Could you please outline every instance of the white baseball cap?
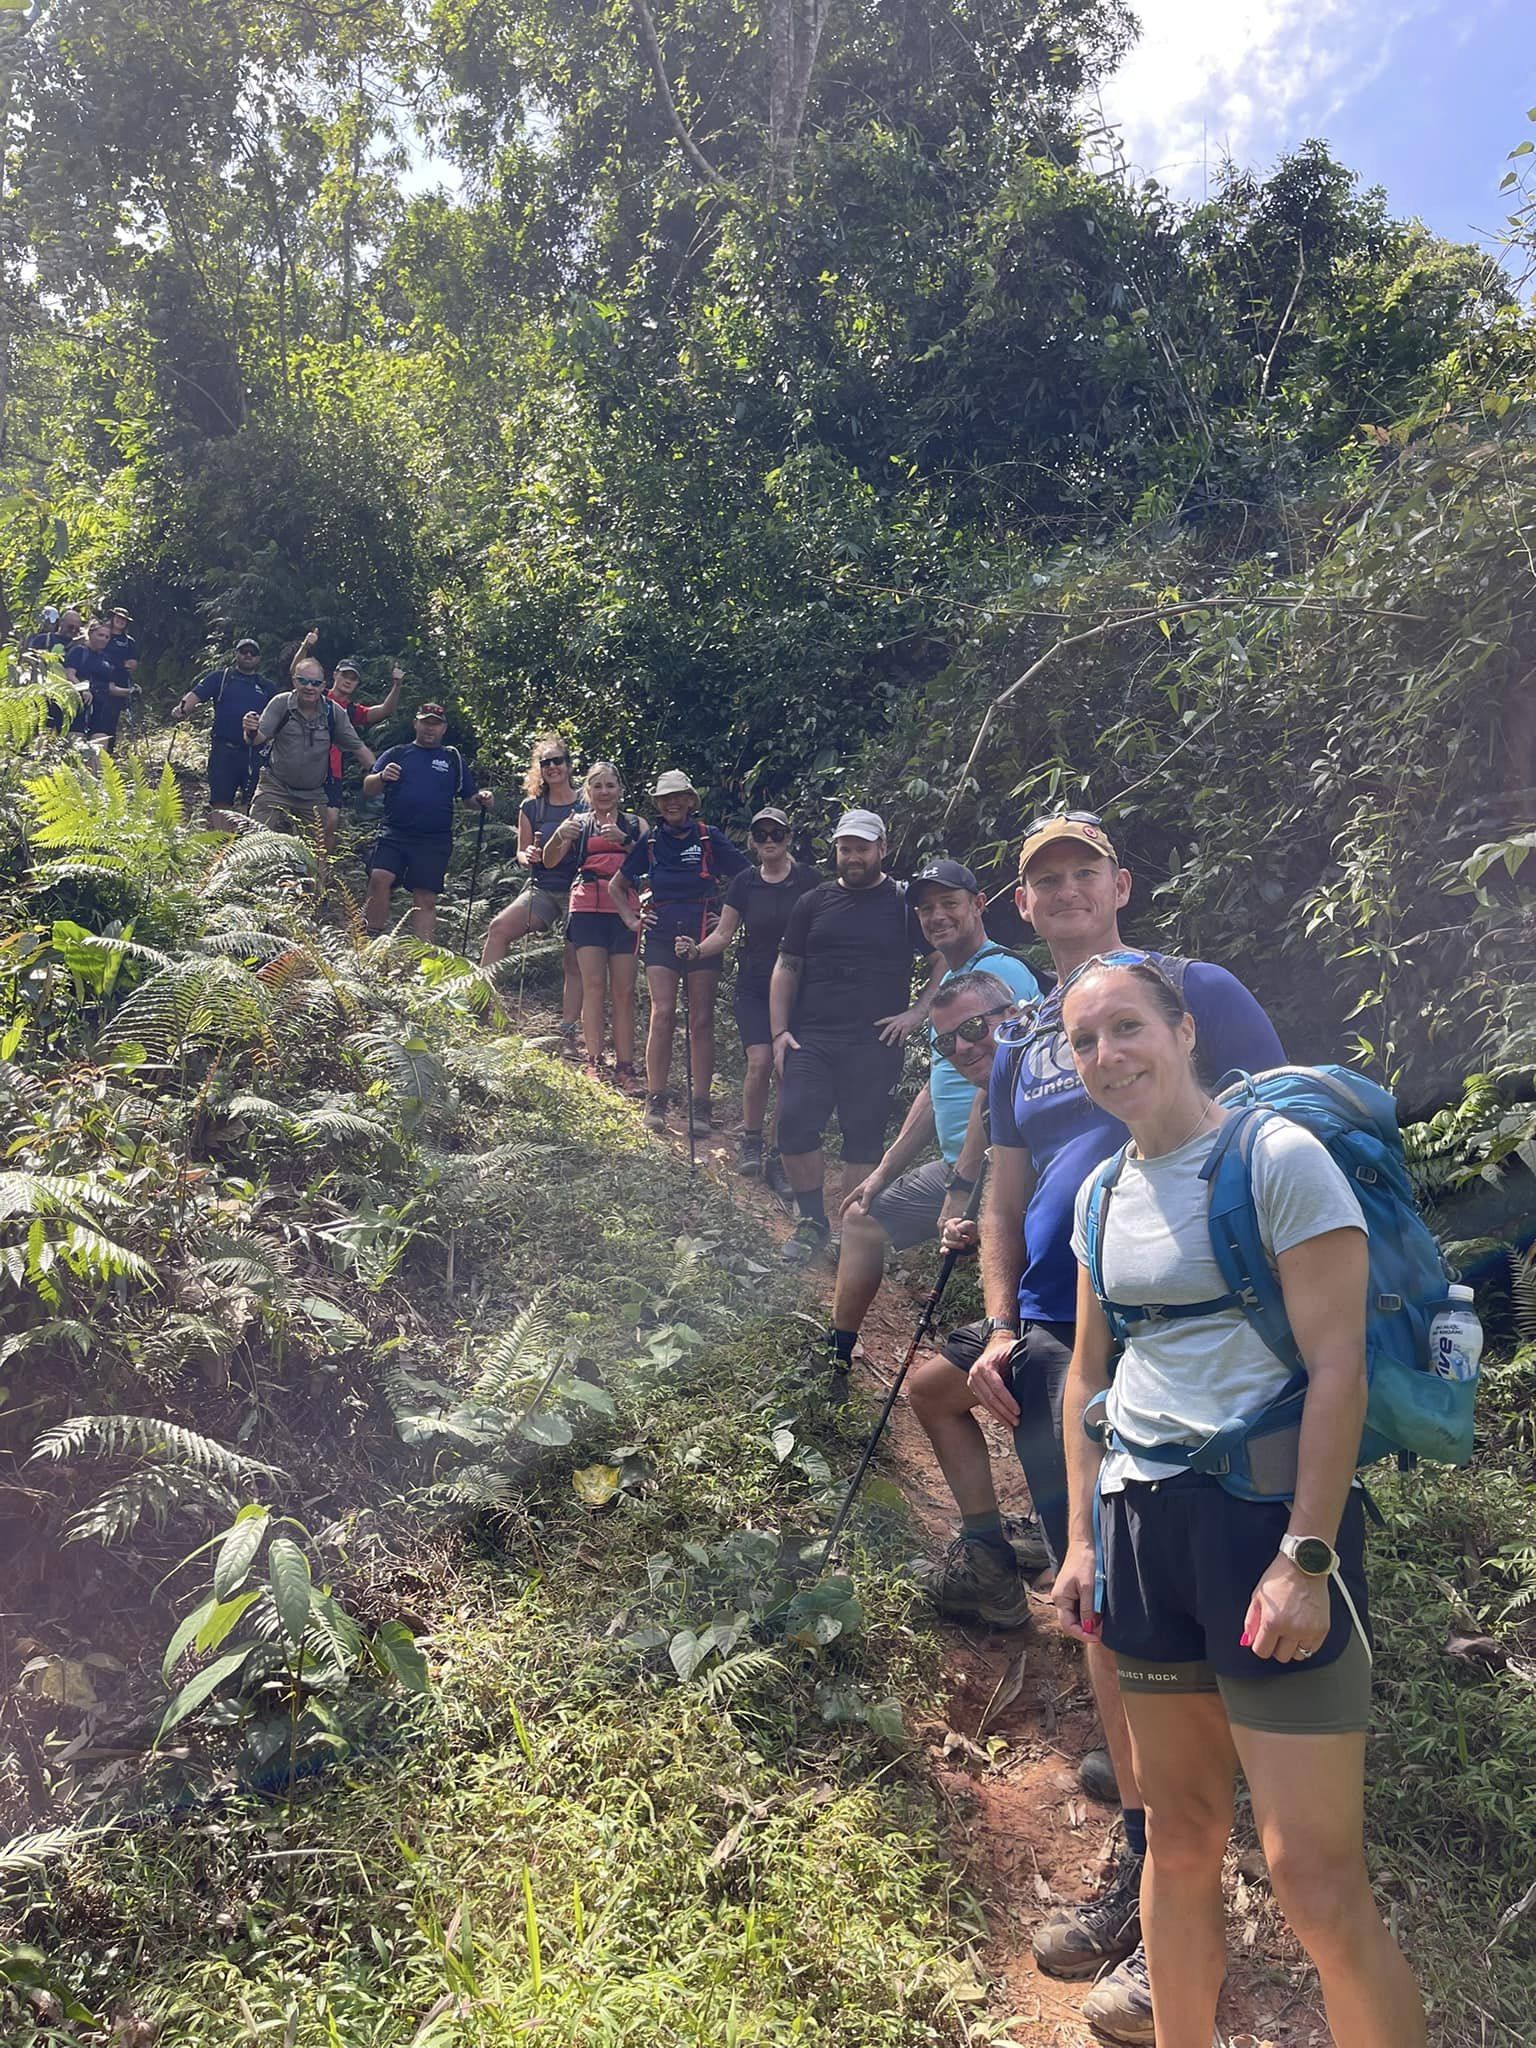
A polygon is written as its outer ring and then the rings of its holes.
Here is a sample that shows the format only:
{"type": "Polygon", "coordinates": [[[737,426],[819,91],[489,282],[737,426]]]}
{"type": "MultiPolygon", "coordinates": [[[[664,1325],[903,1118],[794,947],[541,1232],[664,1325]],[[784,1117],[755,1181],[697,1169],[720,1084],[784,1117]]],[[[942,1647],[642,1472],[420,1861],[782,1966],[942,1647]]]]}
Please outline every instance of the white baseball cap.
{"type": "Polygon", "coordinates": [[[657,797],[683,794],[698,795],[687,774],[679,770],[668,770],[659,775],[652,794],[657,797]]]}
{"type": "Polygon", "coordinates": [[[869,842],[883,841],[886,837],[885,825],[879,815],[870,810],[855,808],[843,812],[834,829],[833,838],[851,837],[869,842]]]}

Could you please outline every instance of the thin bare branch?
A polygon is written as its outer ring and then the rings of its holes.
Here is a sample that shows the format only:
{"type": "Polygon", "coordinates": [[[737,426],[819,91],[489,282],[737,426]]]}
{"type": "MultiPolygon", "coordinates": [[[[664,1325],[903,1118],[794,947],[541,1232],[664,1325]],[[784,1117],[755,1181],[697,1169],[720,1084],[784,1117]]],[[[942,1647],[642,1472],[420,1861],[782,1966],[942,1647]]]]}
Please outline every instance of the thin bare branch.
{"type": "Polygon", "coordinates": [[[706,182],[716,185],[725,183],[720,174],[698,148],[680,114],[668,75],[655,24],[647,0],[631,0],[642,46],[645,51],[672,130],[689,163],[706,182]]]}

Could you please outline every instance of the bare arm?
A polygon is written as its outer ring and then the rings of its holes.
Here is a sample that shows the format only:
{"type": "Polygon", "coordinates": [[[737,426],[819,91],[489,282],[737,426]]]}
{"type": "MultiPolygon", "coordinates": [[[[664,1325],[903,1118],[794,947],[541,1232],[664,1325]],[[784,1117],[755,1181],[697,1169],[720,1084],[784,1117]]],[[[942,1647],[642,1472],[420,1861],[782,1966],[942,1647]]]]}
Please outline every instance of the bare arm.
{"type": "Polygon", "coordinates": [[[929,955],[929,979],[918,999],[905,1011],[890,1017],[876,1020],[882,1042],[889,1044],[900,1043],[927,1021],[939,984],[947,970],[942,954],[935,952],[929,955]]]}
{"type": "Polygon", "coordinates": [[[637,893],[631,881],[620,871],[614,874],[609,883],[609,892],[616,911],[628,929],[637,930],[641,922],[637,893]]]}
{"type": "Polygon", "coordinates": [[[1036,1177],[1026,1149],[995,1144],[981,1215],[981,1275],[986,1312],[1010,1327],[991,1334],[967,1377],[979,1404],[1009,1429],[1017,1424],[1020,1412],[1003,1376],[1018,1328],[1018,1285],[1026,1262],[1022,1223],[1036,1177]]]}
{"type": "Polygon", "coordinates": [[[390,686],[385,698],[372,711],[373,720],[382,721],[391,716],[398,706],[404,679],[404,671],[396,663],[392,670],[390,686]]]}
{"type": "Polygon", "coordinates": [[[1093,1505],[1103,1455],[1102,1448],[1083,1432],[1083,1414],[1089,1403],[1109,1386],[1112,1345],[1109,1330],[1086,1270],[1080,1267],[1078,1275],[1074,1351],[1063,1395],[1062,1431],[1068,1478],[1069,1547],[1052,1591],[1063,1630],[1082,1639],[1093,1640],[1097,1626],[1095,1591],[1096,1564],[1093,1533],[1093,1505]]]}
{"type": "Polygon", "coordinates": [[[725,905],[721,909],[718,923],[713,932],[702,943],[680,938],[676,944],[681,957],[706,961],[721,958],[743,924],[742,916],[733,906],[725,905]]]}
{"type": "Polygon", "coordinates": [[[782,1079],[784,1053],[788,1049],[798,1049],[798,1042],[789,1029],[789,1020],[798,996],[803,959],[780,952],[775,962],[770,983],[770,1025],[774,1063],[782,1079]]]}

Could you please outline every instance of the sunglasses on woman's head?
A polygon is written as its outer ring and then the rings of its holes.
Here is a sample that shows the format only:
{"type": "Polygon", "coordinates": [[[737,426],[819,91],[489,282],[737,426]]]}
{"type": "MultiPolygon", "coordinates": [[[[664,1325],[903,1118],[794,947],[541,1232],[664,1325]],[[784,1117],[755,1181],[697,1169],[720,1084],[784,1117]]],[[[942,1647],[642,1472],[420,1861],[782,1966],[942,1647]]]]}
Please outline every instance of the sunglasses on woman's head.
{"type": "Polygon", "coordinates": [[[997,1005],[985,1011],[967,1018],[951,1029],[934,1033],[933,1046],[941,1057],[951,1057],[960,1041],[973,1045],[980,1044],[990,1033],[990,1019],[1007,1012],[1013,1005],[997,1005]]]}
{"type": "Polygon", "coordinates": [[[786,829],[778,826],[769,826],[765,827],[752,827],[751,836],[756,842],[784,842],[788,836],[786,829]]]}
{"type": "Polygon", "coordinates": [[[1142,967],[1148,968],[1172,990],[1175,986],[1153,955],[1145,950],[1122,948],[1091,957],[1081,963],[1062,979],[1054,993],[1059,1010],[1060,1002],[1074,985],[1091,971],[1105,968],[1142,967]]]}

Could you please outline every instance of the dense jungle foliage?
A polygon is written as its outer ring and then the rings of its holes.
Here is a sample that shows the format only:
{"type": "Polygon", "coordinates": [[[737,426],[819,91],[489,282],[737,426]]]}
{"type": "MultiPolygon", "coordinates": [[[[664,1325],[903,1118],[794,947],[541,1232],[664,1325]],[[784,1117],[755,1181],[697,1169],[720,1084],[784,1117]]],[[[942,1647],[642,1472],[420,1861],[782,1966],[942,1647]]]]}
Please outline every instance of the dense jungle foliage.
{"type": "Polygon", "coordinates": [[[944,2044],[993,2040],[969,1957],[983,1926],[948,1857],[945,1814],[903,1745],[935,1675],[895,1563],[910,1545],[877,1493],[849,1582],[816,1585],[802,1554],[859,1434],[795,1381],[796,1304],[749,1225],[684,1180],[597,1091],[488,1029],[491,985],[452,952],[366,937],[345,904],[317,926],[302,850],[189,825],[157,724],[174,695],[248,631],[277,675],[302,632],[444,697],[508,816],[532,732],[553,722],[632,778],[683,765],[727,826],[768,798],[791,804],[811,850],[845,800],[888,816],[901,869],[939,846],[974,860],[1010,939],[1011,851],[1033,811],[1066,799],[1103,809],[1137,877],[1130,929],[1229,962],[1259,991],[1297,1057],[1356,1057],[1401,1089],[1422,1182],[1504,1309],[1475,1472],[1386,1483],[1381,1732],[1373,1752],[1376,1874],[1428,1987],[1441,2048],[1525,2040],[1536,1987],[1529,1776],[1536,1750],[1533,1277],[1502,1248],[1529,1233],[1536,1154],[1536,341],[1531,140],[1509,136],[1508,243],[1492,256],[1398,219],[1317,141],[1263,172],[1231,165],[1201,206],[1128,179],[1083,107],[1134,28],[1119,0],[758,1],[57,0],[0,11],[0,635],[19,637],[43,603],[120,601],[136,615],[145,731],[98,780],[39,732],[47,681],[0,673],[0,1755],[0,2029],[8,2038],[385,2043],[508,2040],[944,2044]]]}

